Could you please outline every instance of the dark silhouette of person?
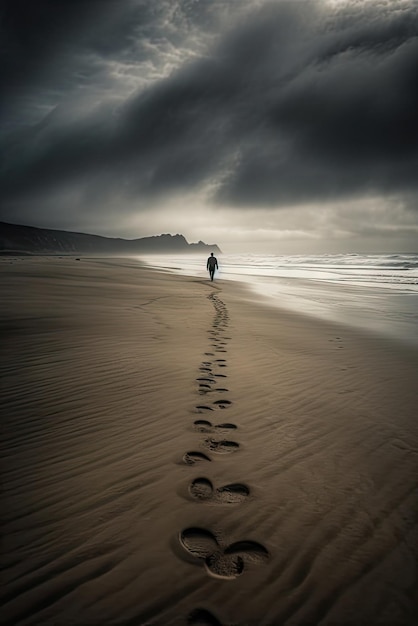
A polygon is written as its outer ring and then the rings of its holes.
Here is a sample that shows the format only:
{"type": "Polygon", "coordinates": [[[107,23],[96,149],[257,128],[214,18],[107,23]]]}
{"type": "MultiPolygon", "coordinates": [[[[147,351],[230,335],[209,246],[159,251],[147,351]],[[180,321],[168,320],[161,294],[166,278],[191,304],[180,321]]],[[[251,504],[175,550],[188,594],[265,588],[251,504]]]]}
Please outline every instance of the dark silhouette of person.
{"type": "Polygon", "coordinates": [[[218,269],[218,263],[216,257],[215,257],[213,252],[211,252],[211,256],[207,259],[207,268],[209,271],[211,282],[214,278],[215,268],[218,269]]]}

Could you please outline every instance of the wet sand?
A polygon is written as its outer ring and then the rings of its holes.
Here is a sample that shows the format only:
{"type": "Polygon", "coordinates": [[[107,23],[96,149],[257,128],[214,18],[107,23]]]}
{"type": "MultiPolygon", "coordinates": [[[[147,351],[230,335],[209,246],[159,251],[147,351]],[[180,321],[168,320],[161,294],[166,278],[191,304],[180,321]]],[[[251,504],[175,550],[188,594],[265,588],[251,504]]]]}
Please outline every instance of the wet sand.
{"type": "Polygon", "coordinates": [[[170,275],[145,268],[130,259],[0,258],[3,296],[0,311],[3,344],[2,377],[2,620],[9,624],[72,624],[273,626],[308,624],[415,624],[418,610],[418,489],[417,350],[334,324],[300,316],[256,301],[256,296],[237,284],[170,275]]]}

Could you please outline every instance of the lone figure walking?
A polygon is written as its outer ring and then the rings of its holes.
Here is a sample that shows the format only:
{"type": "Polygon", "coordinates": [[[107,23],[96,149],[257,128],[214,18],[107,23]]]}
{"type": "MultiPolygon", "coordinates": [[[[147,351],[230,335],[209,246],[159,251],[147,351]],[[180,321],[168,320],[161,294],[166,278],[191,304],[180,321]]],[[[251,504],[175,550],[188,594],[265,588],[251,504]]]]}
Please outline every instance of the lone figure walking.
{"type": "Polygon", "coordinates": [[[218,263],[216,257],[215,257],[213,252],[211,252],[211,256],[207,259],[207,268],[209,271],[211,282],[214,278],[215,268],[218,269],[218,263]]]}

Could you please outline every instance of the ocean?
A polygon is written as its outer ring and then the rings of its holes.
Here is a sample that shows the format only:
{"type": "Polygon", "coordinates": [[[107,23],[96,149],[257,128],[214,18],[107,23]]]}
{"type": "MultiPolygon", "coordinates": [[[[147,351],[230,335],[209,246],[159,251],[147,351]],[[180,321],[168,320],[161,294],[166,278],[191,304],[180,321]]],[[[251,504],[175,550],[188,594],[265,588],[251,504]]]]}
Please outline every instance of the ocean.
{"type": "MultiPolygon", "coordinates": [[[[233,280],[246,283],[259,298],[267,303],[306,314],[361,328],[368,332],[385,335],[408,344],[418,345],[418,253],[400,253],[396,254],[287,255],[218,255],[219,270],[215,275],[215,280],[233,280]]],[[[140,258],[149,265],[175,273],[208,279],[205,256],[150,256],[140,258]]]]}

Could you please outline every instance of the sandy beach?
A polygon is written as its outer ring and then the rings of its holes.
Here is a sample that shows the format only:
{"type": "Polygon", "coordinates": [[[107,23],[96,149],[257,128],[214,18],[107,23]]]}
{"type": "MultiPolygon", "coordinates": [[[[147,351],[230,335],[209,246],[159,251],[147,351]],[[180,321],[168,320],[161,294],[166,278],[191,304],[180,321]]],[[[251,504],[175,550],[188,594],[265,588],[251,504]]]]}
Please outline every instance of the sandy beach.
{"type": "Polygon", "coordinates": [[[62,257],[1,258],[2,394],[1,441],[2,469],[2,623],[63,625],[238,626],[415,624],[418,611],[418,491],[417,350],[334,323],[307,318],[257,301],[256,295],[237,283],[172,275],[145,267],[135,260],[62,257]]]}

